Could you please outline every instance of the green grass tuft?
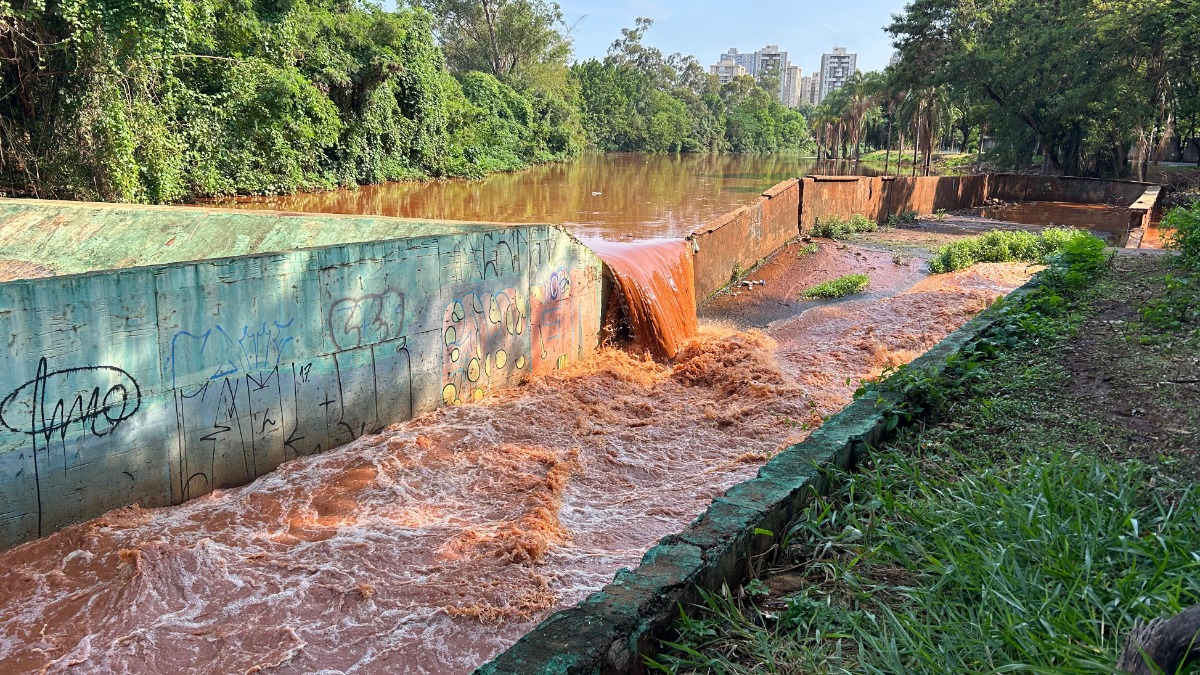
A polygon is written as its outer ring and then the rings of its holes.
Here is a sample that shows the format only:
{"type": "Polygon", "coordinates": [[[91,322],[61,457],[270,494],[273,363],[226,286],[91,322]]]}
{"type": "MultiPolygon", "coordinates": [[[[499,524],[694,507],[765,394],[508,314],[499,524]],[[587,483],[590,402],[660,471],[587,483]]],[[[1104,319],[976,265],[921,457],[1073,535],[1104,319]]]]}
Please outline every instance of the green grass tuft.
{"type": "Polygon", "coordinates": [[[870,282],[869,276],[862,274],[852,274],[824,282],[806,290],[801,296],[802,299],[826,299],[839,298],[861,292],[866,289],[870,282]]]}
{"type": "Polygon", "coordinates": [[[878,230],[879,226],[877,222],[860,214],[855,214],[848,221],[837,216],[831,216],[817,219],[815,224],[810,233],[813,237],[821,237],[833,239],[845,239],[855,234],[865,232],[872,232],[878,230]]]}
{"type": "Polygon", "coordinates": [[[1074,228],[1049,228],[1038,234],[1018,230],[1010,231],[992,231],[948,244],[936,250],[930,262],[930,271],[936,274],[952,272],[983,262],[1025,262],[1033,264],[1042,264],[1048,262],[1051,256],[1062,251],[1075,242],[1092,239],[1100,241],[1092,235],[1074,228]]]}

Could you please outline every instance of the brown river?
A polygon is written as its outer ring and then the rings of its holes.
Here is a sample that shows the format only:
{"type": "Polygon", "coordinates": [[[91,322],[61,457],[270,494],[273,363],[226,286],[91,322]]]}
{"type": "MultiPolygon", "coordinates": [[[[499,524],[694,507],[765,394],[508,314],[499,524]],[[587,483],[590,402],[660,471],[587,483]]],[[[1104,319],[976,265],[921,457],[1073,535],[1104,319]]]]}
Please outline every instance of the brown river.
{"type": "Polygon", "coordinates": [[[620,240],[687,237],[696,227],[751,201],[768,188],[781,181],[814,173],[874,173],[873,169],[842,162],[818,162],[812,158],[784,155],[652,155],[633,153],[587,154],[572,162],[544,165],[513,173],[496,174],[479,181],[449,180],[389,183],[332,191],[221,201],[215,205],[254,209],[349,214],[366,214],[411,218],[484,222],[564,224],[583,239],[620,240]]]}

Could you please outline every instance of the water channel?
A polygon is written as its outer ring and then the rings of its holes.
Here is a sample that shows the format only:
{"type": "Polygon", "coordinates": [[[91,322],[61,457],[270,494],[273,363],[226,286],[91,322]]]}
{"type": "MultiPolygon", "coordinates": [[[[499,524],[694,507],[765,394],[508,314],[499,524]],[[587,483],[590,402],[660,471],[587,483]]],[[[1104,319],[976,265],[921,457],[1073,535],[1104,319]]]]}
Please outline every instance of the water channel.
{"type": "Polygon", "coordinates": [[[659,538],[681,529],[727,488],[754,475],[763,462],[849,403],[856,383],[915,357],[1034,273],[1023,264],[996,264],[929,278],[923,259],[930,247],[966,233],[878,233],[850,242],[793,243],[755,274],[765,284],[724,294],[697,326],[688,247],[667,240],[630,245],[625,240],[678,238],[787,177],[834,170],[800,158],[588,156],[575,162],[470,182],[403,184],[239,202],[242,207],[484,220],[562,222],[599,244],[633,314],[660,328],[649,345],[603,349],[588,360],[469,405],[445,407],[327,452],[294,460],[247,486],[222,490],[168,509],[125,507],[0,554],[0,625],[0,672],[279,673],[467,673],[504,649],[554,611],[571,606],[638,561],[659,538]],[[798,292],[821,280],[851,273],[870,274],[870,292],[846,301],[809,306],[795,301],[798,292]],[[662,352],[673,360],[651,359],[646,352],[662,352]]]}

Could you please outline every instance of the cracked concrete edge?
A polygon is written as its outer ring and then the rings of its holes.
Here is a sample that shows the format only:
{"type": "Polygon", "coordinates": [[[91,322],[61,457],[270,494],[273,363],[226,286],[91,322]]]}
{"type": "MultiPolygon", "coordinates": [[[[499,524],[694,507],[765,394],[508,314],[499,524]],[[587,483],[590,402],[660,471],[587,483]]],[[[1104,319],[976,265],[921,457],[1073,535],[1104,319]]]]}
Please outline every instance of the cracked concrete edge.
{"type": "MultiPolygon", "coordinates": [[[[645,671],[643,658],[656,652],[657,641],[678,617],[682,608],[701,602],[701,590],[711,592],[743,582],[749,576],[751,560],[768,552],[814,496],[826,494],[830,486],[826,471],[832,467],[851,468],[857,456],[886,439],[889,413],[902,398],[897,394],[884,391],[877,396],[859,398],[823,424],[806,439],[785,449],[766,463],[755,478],[731,487],[681,532],[665,537],[645,554],[638,568],[618,571],[612,583],[572,607],[551,615],[507,650],[476,670],[477,675],[588,674],[633,673],[645,671]]],[[[927,375],[938,376],[947,368],[950,358],[981,337],[1001,315],[993,305],[910,363],[909,369],[922,369],[927,375]]],[[[1037,277],[1006,297],[1013,298],[1027,294],[1039,285],[1037,277]]]]}

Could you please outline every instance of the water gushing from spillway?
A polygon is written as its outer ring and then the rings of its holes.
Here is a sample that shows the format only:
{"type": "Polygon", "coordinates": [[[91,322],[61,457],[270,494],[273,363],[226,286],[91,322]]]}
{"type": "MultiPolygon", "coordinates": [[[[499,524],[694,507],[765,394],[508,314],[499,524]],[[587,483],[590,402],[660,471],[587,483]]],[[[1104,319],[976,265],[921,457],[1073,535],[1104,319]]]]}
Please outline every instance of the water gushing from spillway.
{"type": "Polygon", "coordinates": [[[608,267],[629,321],[635,349],[640,352],[645,351],[661,358],[673,359],[687,340],[696,336],[698,327],[691,244],[680,240],[657,240],[632,243],[588,242],[608,267]]]}

